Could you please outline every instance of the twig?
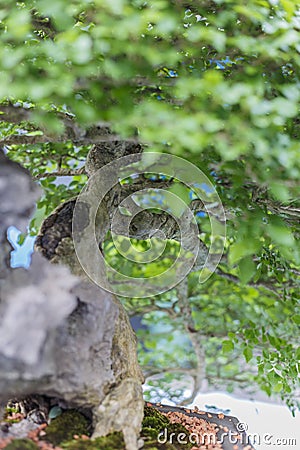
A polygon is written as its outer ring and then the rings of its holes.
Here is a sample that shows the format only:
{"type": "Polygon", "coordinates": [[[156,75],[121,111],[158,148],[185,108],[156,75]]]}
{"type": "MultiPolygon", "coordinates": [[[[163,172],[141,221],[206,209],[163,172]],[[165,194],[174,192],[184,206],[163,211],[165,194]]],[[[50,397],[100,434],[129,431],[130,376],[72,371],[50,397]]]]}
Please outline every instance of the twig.
{"type": "MultiPolygon", "coordinates": [[[[250,282],[246,285],[254,287],[262,287],[268,290],[273,293],[275,293],[280,299],[281,297],[276,288],[266,283],[262,282],[256,283],[250,282]]],[[[231,281],[232,281],[237,284],[240,284],[240,279],[237,277],[231,274],[224,272],[220,269],[218,269],[214,272],[218,275],[231,281]]]]}
{"type": "Polygon", "coordinates": [[[163,367],[157,368],[150,366],[146,366],[142,367],[145,377],[151,377],[155,375],[158,375],[168,373],[179,373],[186,374],[192,376],[196,374],[197,370],[196,368],[192,368],[174,367],[163,367]]]}
{"type": "Polygon", "coordinates": [[[77,169],[60,169],[59,171],[51,172],[45,172],[41,174],[39,174],[33,177],[34,180],[38,180],[44,178],[56,177],[67,176],[72,176],[85,175],[86,173],[84,167],[83,168],[77,169]]]}

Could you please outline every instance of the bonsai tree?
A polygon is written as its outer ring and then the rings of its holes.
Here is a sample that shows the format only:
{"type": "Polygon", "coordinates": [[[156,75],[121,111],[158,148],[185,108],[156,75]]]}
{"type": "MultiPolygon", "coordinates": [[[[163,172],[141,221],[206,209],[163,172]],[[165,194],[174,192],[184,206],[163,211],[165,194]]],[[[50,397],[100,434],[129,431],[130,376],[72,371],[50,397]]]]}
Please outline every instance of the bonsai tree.
{"type": "MultiPolygon", "coordinates": [[[[41,292],[46,292],[34,274],[40,273],[39,279],[64,279],[66,269],[52,266],[35,255],[28,279],[21,270],[9,267],[9,247],[6,236],[8,226],[23,227],[19,243],[37,235],[36,248],[51,262],[69,266],[71,271],[59,290],[66,295],[60,312],[53,302],[57,293],[46,297],[58,315],[49,328],[42,319],[37,329],[44,330],[35,354],[22,360],[17,344],[9,350],[8,340],[2,339],[1,353],[6,358],[1,375],[6,386],[8,370],[28,371],[36,382],[10,385],[6,396],[38,392],[59,397],[76,406],[86,404],[93,410],[95,424],[105,423],[98,433],[123,429],[128,448],[134,448],[142,416],[141,373],[136,361],[135,339],[126,314],[143,322],[138,331],[140,366],[147,380],[145,397],[157,402],[162,391],[175,401],[189,403],[203,386],[222,387],[251,395],[259,391],[280,396],[293,411],[297,406],[299,307],[298,299],[299,261],[299,117],[298,105],[299,39],[297,6],[291,1],[271,3],[252,0],[247,6],[238,1],[186,2],[96,1],[37,1],[16,3],[8,0],[1,8],[0,120],[3,176],[12,170],[12,177],[6,177],[1,200],[14,193],[10,217],[2,206],[1,231],[1,270],[1,298],[4,317],[8,317],[7,298],[16,296],[16,287],[34,286],[41,292]],[[60,336],[57,330],[62,323],[70,331],[70,323],[83,324],[85,315],[102,317],[106,301],[110,316],[99,328],[100,335],[91,327],[85,342],[93,341],[96,350],[107,330],[113,373],[108,391],[104,394],[106,379],[102,371],[96,396],[78,388],[95,383],[82,371],[71,394],[69,380],[59,385],[64,370],[56,370],[66,356],[47,346],[60,336]],[[115,398],[118,405],[127,404],[120,424],[111,419],[115,398]],[[17,221],[25,216],[36,201],[27,230],[17,221]],[[11,162],[24,166],[40,189],[35,195],[27,174],[11,162]],[[123,427],[129,410],[133,413],[132,428],[123,427]],[[46,354],[54,357],[56,369],[48,369],[46,354]],[[182,388],[174,391],[172,380],[180,378],[182,388]],[[33,363],[46,369],[33,376],[33,363]],[[192,394],[185,399],[184,389],[188,384],[192,394]],[[42,378],[51,372],[52,384],[42,378]],[[13,190],[22,178],[21,191],[13,190]],[[39,350],[45,351],[44,367],[39,350]],[[113,324],[110,335],[105,325],[113,324]],[[133,404],[139,404],[135,416],[133,404]],[[152,259],[146,259],[150,248],[152,259]]],[[[80,369],[78,355],[69,355],[73,373],[80,369]]],[[[79,349],[82,332],[74,324],[79,349]]],[[[8,319],[7,330],[3,324],[2,337],[13,327],[8,319]]],[[[19,324],[28,330],[27,321],[19,324]]]]}

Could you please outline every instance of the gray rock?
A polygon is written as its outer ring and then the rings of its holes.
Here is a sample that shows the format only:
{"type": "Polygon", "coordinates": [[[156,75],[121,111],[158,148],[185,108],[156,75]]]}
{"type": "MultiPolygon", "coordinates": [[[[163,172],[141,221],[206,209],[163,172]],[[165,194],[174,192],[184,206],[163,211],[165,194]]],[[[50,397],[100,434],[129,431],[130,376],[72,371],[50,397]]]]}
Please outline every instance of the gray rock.
{"type": "Polygon", "coordinates": [[[36,183],[33,182],[28,171],[23,168],[18,164],[8,159],[0,149],[0,234],[3,234],[9,226],[13,225],[24,230],[24,228],[28,223],[28,218],[34,207],[35,202],[41,194],[41,192],[36,183]]]}
{"type": "Polygon", "coordinates": [[[4,431],[0,429],[0,439],[15,438],[19,439],[26,438],[29,432],[34,430],[39,427],[39,425],[29,420],[25,419],[24,419],[19,422],[11,424],[7,429],[8,430],[4,431]]]}

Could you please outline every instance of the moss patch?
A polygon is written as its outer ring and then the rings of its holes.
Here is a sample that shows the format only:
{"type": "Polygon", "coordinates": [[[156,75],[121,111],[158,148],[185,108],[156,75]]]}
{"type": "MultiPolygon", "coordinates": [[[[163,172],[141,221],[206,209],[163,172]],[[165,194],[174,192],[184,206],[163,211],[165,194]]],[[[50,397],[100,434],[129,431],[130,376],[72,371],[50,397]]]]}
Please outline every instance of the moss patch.
{"type": "MultiPolygon", "coordinates": [[[[46,435],[41,438],[46,441],[65,450],[125,450],[125,446],[122,433],[113,433],[107,436],[97,438],[93,440],[87,439],[74,439],[74,435],[89,435],[88,430],[89,422],[82,414],[75,410],[67,410],[51,421],[50,425],[45,429],[46,435]]],[[[144,441],[144,450],[180,450],[184,449],[188,450],[192,448],[193,444],[189,443],[185,444],[179,443],[177,438],[180,433],[184,433],[186,441],[188,436],[188,432],[182,425],[170,423],[169,419],[154,408],[145,405],[141,436],[144,441]],[[160,432],[163,442],[158,442],[157,439],[160,432]]],[[[16,439],[6,447],[9,450],[38,450],[36,444],[29,440],[25,439],[16,439]]]]}
{"type": "MultiPolygon", "coordinates": [[[[176,450],[189,449],[194,445],[190,443],[185,445],[177,442],[177,436],[181,433],[187,435],[187,431],[181,424],[171,424],[168,418],[152,407],[145,406],[141,436],[144,440],[145,443],[143,448],[149,450],[176,450]],[[157,440],[158,434],[165,431],[163,430],[167,430],[165,443],[159,443],[157,440]],[[169,442],[171,433],[174,433],[171,439],[171,443],[169,442]]],[[[105,437],[97,438],[93,440],[73,439],[68,442],[63,442],[59,445],[65,450],[125,450],[125,446],[122,433],[113,433],[105,437]]],[[[48,426],[45,438],[47,441],[49,428],[48,426]]],[[[74,434],[87,434],[83,433],[73,432],[72,438],[74,434]]]]}
{"type": "Polygon", "coordinates": [[[183,425],[170,423],[169,419],[154,408],[153,407],[145,406],[144,411],[144,417],[142,425],[142,431],[141,435],[145,442],[144,448],[148,450],[172,450],[191,449],[194,445],[189,442],[186,444],[181,443],[182,439],[178,441],[177,437],[182,433],[186,436],[184,440],[188,440],[187,438],[189,433],[183,425]],[[160,433],[164,433],[161,436],[162,443],[159,443],[157,439],[160,433]]]}
{"type": "Polygon", "coordinates": [[[51,443],[56,446],[63,442],[69,441],[73,440],[73,435],[88,435],[88,425],[89,425],[88,421],[82,414],[75,410],[67,410],[59,416],[51,421],[50,425],[45,429],[46,434],[42,439],[51,443]]]}
{"type": "MultiPolygon", "coordinates": [[[[141,436],[144,440],[145,443],[143,449],[152,450],[180,450],[184,449],[189,450],[194,445],[190,443],[186,444],[178,443],[177,436],[181,433],[188,434],[187,430],[180,424],[171,424],[168,418],[154,408],[145,406],[141,436]],[[157,440],[159,433],[163,432],[167,429],[166,436],[166,443],[159,443],[157,440]],[[170,438],[171,433],[174,433],[171,439],[170,438]]],[[[94,440],[85,440],[79,439],[63,443],[60,445],[63,449],[70,450],[125,450],[125,446],[122,433],[113,433],[105,437],[101,437],[94,440]]],[[[165,436],[161,436],[163,440],[165,436]]]]}
{"type": "Polygon", "coordinates": [[[15,439],[14,441],[9,444],[4,448],[7,450],[37,450],[39,449],[37,445],[32,441],[28,439],[15,439]]]}
{"type": "Polygon", "coordinates": [[[122,434],[120,433],[113,433],[105,437],[96,438],[95,440],[84,440],[80,439],[78,440],[74,440],[71,442],[64,443],[60,446],[64,449],[73,450],[125,450],[125,446],[122,434]]]}

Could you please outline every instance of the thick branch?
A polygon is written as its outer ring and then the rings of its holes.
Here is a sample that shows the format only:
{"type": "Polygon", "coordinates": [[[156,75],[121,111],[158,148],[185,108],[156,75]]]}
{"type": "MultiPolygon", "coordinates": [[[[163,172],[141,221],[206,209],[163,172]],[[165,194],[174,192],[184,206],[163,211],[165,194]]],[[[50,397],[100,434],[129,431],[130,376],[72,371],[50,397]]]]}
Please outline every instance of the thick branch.
{"type": "Polygon", "coordinates": [[[188,295],[188,289],[187,278],[177,285],[177,290],[178,304],[182,316],[184,320],[185,327],[188,333],[195,353],[197,370],[193,377],[194,381],[194,385],[193,390],[190,397],[184,401],[184,404],[188,404],[192,402],[200,390],[206,375],[205,351],[202,341],[203,337],[198,329],[197,331],[195,325],[192,315],[192,311],[189,300],[188,295]]]}
{"type": "Polygon", "coordinates": [[[71,115],[53,111],[49,112],[32,108],[26,108],[10,104],[6,105],[0,105],[0,117],[1,121],[14,124],[18,124],[25,122],[31,124],[31,130],[28,131],[29,134],[33,127],[43,133],[35,136],[25,134],[19,135],[13,135],[6,137],[0,141],[0,145],[6,145],[21,144],[25,145],[41,143],[58,142],[62,142],[71,141],[77,144],[84,145],[108,141],[109,142],[121,139],[118,135],[112,134],[107,123],[103,122],[93,126],[86,128],[81,127],[71,115]],[[41,127],[36,127],[36,121],[35,117],[39,113],[46,123],[48,118],[54,117],[60,120],[64,131],[60,134],[52,134],[45,126],[41,127]]]}

